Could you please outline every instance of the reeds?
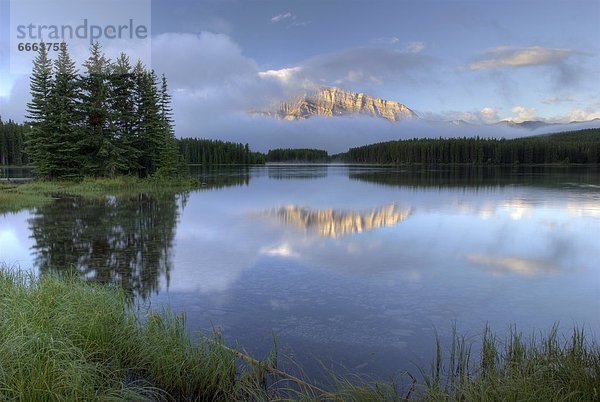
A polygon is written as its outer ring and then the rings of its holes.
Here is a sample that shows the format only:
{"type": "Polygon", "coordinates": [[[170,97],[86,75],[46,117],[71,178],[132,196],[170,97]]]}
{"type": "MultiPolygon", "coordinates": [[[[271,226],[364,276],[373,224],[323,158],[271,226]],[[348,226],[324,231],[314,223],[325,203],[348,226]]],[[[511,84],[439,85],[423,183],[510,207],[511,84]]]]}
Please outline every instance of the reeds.
{"type": "Polygon", "coordinates": [[[523,336],[514,326],[502,340],[486,326],[479,341],[459,335],[454,327],[448,351],[443,347],[440,338],[436,336],[435,356],[429,370],[421,370],[420,378],[405,372],[398,382],[366,382],[361,378],[332,376],[331,386],[322,389],[286,374],[278,375],[276,349],[265,361],[259,361],[225,346],[219,334],[193,340],[186,328],[185,318],[167,311],[142,313],[135,311],[120,288],[89,283],[75,277],[36,276],[20,271],[0,267],[0,400],[17,401],[62,400],[158,400],[172,401],[290,400],[389,401],[425,400],[430,401],[585,401],[600,400],[600,351],[597,344],[589,339],[582,328],[574,328],[569,336],[562,335],[557,325],[547,332],[523,336]]]}
{"type": "Polygon", "coordinates": [[[427,400],[477,401],[585,401],[600,400],[600,349],[594,341],[588,340],[585,331],[581,328],[574,328],[569,336],[560,336],[558,326],[554,325],[547,333],[534,333],[526,337],[513,326],[505,338],[501,340],[486,327],[483,333],[478,356],[473,356],[471,346],[474,342],[469,342],[462,336],[453,331],[452,342],[447,360],[443,360],[439,338],[436,347],[436,358],[430,375],[425,376],[425,394],[423,398],[427,400]]]}
{"type": "Polygon", "coordinates": [[[124,293],[119,288],[90,284],[73,277],[61,278],[46,276],[37,279],[28,273],[0,269],[0,400],[30,401],[45,400],[231,400],[243,395],[243,385],[236,380],[237,363],[234,354],[219,346],[219,339],[192,341],[185,329],[185,322],[181,316],[151,313],[142,324],[130,310],[124,293]]]}

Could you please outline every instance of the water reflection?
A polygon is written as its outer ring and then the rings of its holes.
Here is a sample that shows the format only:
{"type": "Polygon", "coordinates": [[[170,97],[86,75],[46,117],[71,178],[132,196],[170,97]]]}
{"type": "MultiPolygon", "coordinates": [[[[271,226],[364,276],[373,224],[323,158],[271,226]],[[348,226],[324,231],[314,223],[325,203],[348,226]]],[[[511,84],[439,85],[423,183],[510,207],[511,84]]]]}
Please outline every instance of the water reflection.
{"type": "Polygon", "coordinates": [[[269,178],[282,180],[287,179],[316,179],[328,177],[328,165],[268,165],[267,168],[269,178]]]}
{"type": "Polygon", "coordinates": [[[248,186],[250,181],[250,170],[248,166],[210,166],[192,165],[189,169],[192,177],[198,178],[201,182],[204,189],[217,189],[235,186],[248,186]]]}
{"type": "Polygon", "coordinates": [[[542,274],[546,274],[557,271],[557,267],[553,262],[528,258],[518,257],[509,257],[471,254],[469,255],[465,255],[465,260],[473,264],[479,265],[483,267],[489,268],[491,273],[513,273],[518,275],[531,276],[542,274]]]}
{"type": "Polygon", "coordinates": [[[102,283],[119,283],[132,296],[148,297],[151,293],[159,291],[162,278],[168,283],[172,267],[171,254],[179,207],[185,205],[185,195],[163,194],[152,196],[141,194],[135,197],[125,198],[109,197],[102,199],[63,198],[35,210],[29,220],[31,235],[35,242],[33,249],[36,265],[41,272],[60,272],[75,271],[81,274],[87,279],[102,283]]]}
{"type": "Polygon", "coordinates": [[[398,168],[375,168],[367,169],[363,168],[351,169],[350,174],[350,179],[390,186],[433,187],[492,187],[512,185],[542,186],[551,187],[562,187],[566,185],[583,186],[587,188],[600,188],[600,166],[573,167],[561,166],[550,167],[546,166],[516,166],[503,167],[493,166],[482,166],[476,167],[470,166],[456,167],[424,168],[409,167],[404,169],[398,168]]]}
{"type": "Polygon", "coordinates": [[[313,231],[321,236],[335,238],[349,234],[360,233],[374,229],[389,226],[393,226],[407,219],[411,213],[411,208],[399,209],[396,204],[390,204],[383,207],[361,212],[342,210],[335,210],[331,208],[314,210],[294,205],[290,205],[274,209],[265,213],[265,215],[276,218],[280,223],[293,225],[298,228],[306,230],[313,231]]]}

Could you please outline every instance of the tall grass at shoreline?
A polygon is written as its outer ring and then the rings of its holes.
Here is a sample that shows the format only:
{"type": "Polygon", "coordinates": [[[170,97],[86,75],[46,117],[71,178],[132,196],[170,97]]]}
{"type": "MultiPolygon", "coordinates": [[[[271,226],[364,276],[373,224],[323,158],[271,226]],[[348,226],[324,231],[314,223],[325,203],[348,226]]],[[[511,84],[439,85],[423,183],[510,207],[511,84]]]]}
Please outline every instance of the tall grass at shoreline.
{"type": "Polygon", "coordinates": [[[473,344],[453,329],[452,343],[445,359],[441,348],[439,338],[436,337],[436,356],[429,372],[424,373],[426,400],[442,401],[474,401],[589,401],[600,400],[600,348],[596,342],[587,338],[585,331],[580,328],[574,328],[569,336],[560,336],[558,325],[554,325],[547,334],[539,332],[526,336],[513,326],[504,339],[500,339],[489,327],[484,328],[478,356],[473,356],[472,351],[473,344]]]}
{"type": "Polygon", "coordinates": [[[8,182],[0,182],[0,214],[10,212],[16,212],[20,210],[42,206],[51,201],[53,197],[62,196],[75,196],[89,198],[97,198],[110,196],[126,196],[139,193],[169,193],[186,191],[200,187],[199,180],[187,178],[173,178],[169,179],[159,178],[150,178],[142,179],[126,176],[109,179],[105,178],[90,178],[79,181],[41,181],[37,180],[16,183],[8,182]]]}
{"type": "Polygon", "coordinates": [[[141,324],[128,307],[124,292],[118,288],[87,283],[75,277],[61,278],[46,276],[35,278],[29,274],[2,268],[0,274],[0,400],[19,400],[23,401],[56,400],[231,400],[242,394],[242,384],[236,381],[236,362],[233,354],[220,347],[218,339],[192,342],[180,317],[151,313],[141,324]]]}
{"type": "Polygon", "coordinates": [[[475,354],[473,344],[454,330],[450,349],[445,351],[438,338],[435,358],[429,370],[405,375],[398,384],[391,382],[366,382],[360,378],[334,377],[325,391],[302,382],[294,384],[276,378],[266,386],[265,373],[274,373],[275,362],[248,362],[241,354],[225,346],[221,336],[193,340],[186,328],[185,318],[166,311],[141,314],[129,305],[124,291],[118,287],[89,283],[76,277],[36,276],[0,265],[0,400],[150,400],[181,401],[280,400],[389,401],[423,400],[430,401],[457,401],[486,400],[490,401],[543,400],[585,401],[600,400],[600,351],[595,341],[586,338],[585,331],[575,328],[570,336],[562,337],[555,326],[547,333],[527,337],[513,329],[503,340],[485,328],[475,354]]]}

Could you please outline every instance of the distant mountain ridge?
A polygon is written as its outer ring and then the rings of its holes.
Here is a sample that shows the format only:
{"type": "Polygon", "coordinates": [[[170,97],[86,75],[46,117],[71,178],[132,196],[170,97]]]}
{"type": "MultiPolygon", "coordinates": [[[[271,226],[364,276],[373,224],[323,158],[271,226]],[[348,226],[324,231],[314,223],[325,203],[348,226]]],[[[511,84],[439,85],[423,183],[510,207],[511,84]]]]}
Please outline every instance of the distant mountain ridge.
{"type": "Polygon", "coordinates": [[[276,110],[261,113],[283,120],[304,120],[314,116],[334,116],[363,115],[385,119],[392,122],[418,118],[417,114],[406,106],[398,102],[372,97],[363,93],[357,93],[334,87],[323,87],[313,92],[303,95],[289,102],[282,103],[276,110]]]}
{"type": "Polygon", "coordinates": [[[497,125],[505,125],[509,127],[520,128],[531,130],[534,130],[540,128],[550,126],[555,124],[553,123],[549,123],[544,121],[538,120],[531,120],[520,122],[516,122],[509,120],[504,120],[494,123],[497,125]]]}
{"type": "Polygon", "coordinates": [[[600,119],[596,118],[595,119],[584,121],[571,121],[567,123],[552,123],[540,120],[531,120],[520,122],[516,122],[509,120],[503,120],[493,124],[500,125],[505,125],[509,127],[520,128],[531,130],[552,126],[555,126],[569,124],[576,124],[594,122],[600,121],[600,119]]]}
{"type": "Polygon", "coordinates": [[[540,120],[533,120],[518,122],[510,120],[503,120],[493,123],[481,123],[466,121],[461,119],[446,121],[421,119],[413,110],[400,102],[373,97],[363,93],[355,92],[336,87],[322,87],[278,105],[269,110],[255,111],[250,113],[269,116],[276,119],[291,121],[308,119],[315,116],[322,116],[331,117],[359,115],[385,119],[391,122],[400,122],[410,120],[417,120],[433,124],[444,124],[452,126],[471,126],[475,125],[502,126],[533,131],[542,128],[567,124],[587,123],[593,121],[600,121],[600,118],[587,121],[572,121],[568,123],[557,123],[540,120]]]}

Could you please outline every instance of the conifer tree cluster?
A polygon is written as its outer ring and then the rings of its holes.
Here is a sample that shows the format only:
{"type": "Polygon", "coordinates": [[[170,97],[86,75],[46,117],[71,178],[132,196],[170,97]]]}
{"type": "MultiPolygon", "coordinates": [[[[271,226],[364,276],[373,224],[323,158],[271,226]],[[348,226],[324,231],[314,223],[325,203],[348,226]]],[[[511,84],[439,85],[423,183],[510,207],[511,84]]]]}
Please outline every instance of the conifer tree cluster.
{"type": "Polygon", "coordinates": [[[485,139],[480,137],[443,139],[417,138],[409,140],[392,141],[352,148],[342,156],[343,161],[351,163],[409,164],[413,163],[426,164],[504,164],[523,163],[528,164],[561,163],[595,164],[600,162],[600,129],[586,129],[576,131],[511,139],[485,139]]]}
{"type": "Polygon", "coordinates": [[[18,124],[10,120],[3,122],[0,115],[0,165],[23,165],[29,163],[28,156],[25,150],[25,140],[30,126],[18,124]]]}
{"type": "Polygon", "coordinates": [[[177,174],[179,163],[166,77],[159,81],[155,73],[145,68],[139,60],[133,67],[127,55],[122,53],[115,61],[109,60],[103,53],[100,45],[96,43],[90,47],[90,56],[83,64],[81,73],[69,54],[66,46],[61,49],[56,60],[51,60],[46,47],[42,44],[34,61],[30,84],[31,100],[27,106],[28,118],[32,127],[27,142],[27,151],[37,176],[49,179],[76,179],[84,176],[101,177],[112,177],[120,175],[155,176],[173,176],[177,174]]]}
{"type": "Polygon", "coordinates": [[[330,159],[327,150],[314,149],[273,149],[268,151],[266,158],[267,162],[326,162],[330,159]]]}
{"type": "Polygon", "coordinates": [[[248,144],[234,143],[217,140],[190,138],[183,138],[178,140],[179,152],[187,163],[192,164],[210,165],[229,164],[265,164],[265,158],[263,154],[251,151],[248,144]]]}

